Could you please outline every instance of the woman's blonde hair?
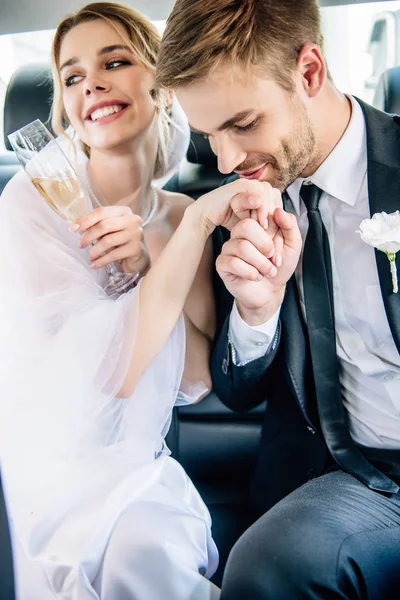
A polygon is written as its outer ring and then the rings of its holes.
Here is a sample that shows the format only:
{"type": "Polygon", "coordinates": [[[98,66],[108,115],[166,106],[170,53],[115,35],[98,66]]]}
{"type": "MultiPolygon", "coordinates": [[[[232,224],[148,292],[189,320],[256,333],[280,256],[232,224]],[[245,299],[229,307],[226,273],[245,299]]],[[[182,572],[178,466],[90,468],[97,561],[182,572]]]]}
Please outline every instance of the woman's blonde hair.
{"type": "MultiPolygon", "coordinates": [[[[60,135],[66,135],[66,128],[69,124],[62,100],[62,84],[59,71],[59,62],[61,45],[66,34],[77,25],[96,20],[103,20],[116,29],[116,24],[122,25],[126,35],[124,41],[132,50],[140,62],[154,73],[161,40],[161,36],[151,22],[138,12],[121,4],[110,2],[94,2],[83,7],[76,13],[65,18],[58,26],[53,41],[51,54],[52,62],[52,72],[54,87],[54,91],[51,115],[51,122],[54,132],[60,135]]],[[[153,178],[161,177],[167,164],[167,152],[170,136],[170,122],[164,89],[150,90],[158,115],[159,143],[153,178]]],[[[90,156],[90,148],[81,141],[85,155],[90,156]]]]}

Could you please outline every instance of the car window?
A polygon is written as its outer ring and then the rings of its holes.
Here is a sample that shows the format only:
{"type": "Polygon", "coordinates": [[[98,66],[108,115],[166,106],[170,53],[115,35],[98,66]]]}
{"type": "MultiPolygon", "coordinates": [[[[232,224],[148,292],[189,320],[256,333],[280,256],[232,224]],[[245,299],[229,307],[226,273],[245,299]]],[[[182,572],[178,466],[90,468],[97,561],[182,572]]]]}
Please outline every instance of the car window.
{"type": "Polygon", "coordinates": [[[399,33],[400,1],[375,2],[325,7],[321,9],[322,22],[325,44],[325,53],[329,68],[337,87],[342,91],[353,94],[372,104],[376,86],[379,77],[383,71],[396,65],[400,64],[399,43],[400,37],[399,33]]]}

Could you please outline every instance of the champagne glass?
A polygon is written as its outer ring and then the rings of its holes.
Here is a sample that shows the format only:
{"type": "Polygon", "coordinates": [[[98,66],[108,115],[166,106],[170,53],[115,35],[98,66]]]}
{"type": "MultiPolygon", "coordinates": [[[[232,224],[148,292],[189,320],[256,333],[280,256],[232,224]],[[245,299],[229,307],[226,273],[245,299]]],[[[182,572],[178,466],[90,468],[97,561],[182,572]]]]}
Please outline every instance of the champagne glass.
{"type": "MultiPolygon", "coordinates": [[[[7,136],[19,161],[35,187],[49,206],[63,219],[72,222],[88,213],[88,202],[74,168],[56,140],[39,119],[38,119],[7,136]]],[[[111,263],[105,266],[107,273],[107,282],[104,289],[108,296],[118,295],[130,289],[136,285],[139,274],[126,273],[115,263],[111,263]]]]}

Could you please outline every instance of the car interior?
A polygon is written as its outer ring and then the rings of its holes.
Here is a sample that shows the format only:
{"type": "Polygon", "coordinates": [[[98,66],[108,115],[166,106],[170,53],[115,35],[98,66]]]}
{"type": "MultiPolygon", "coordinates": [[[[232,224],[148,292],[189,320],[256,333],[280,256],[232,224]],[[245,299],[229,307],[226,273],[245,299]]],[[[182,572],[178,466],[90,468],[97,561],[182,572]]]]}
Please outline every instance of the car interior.
{"type": "MultiPolygon", "coordinates": [[[[167,442],[172,454],[183,466],[192,479],[210,510],[213,523],[212,532],[220,553],[220,565],[213,579],[217,586],[221,584],[224,567],[230,550],[237,539],[249,525],[250,517],[245,508],[250,479],[256,462],[266,402],[246,414],[237,414],[225,407],[215,394],[211,393],[197,404],[176,408],[167,438],[167,442]]],[[[17,68],[8,83],[5,96],[3,125],[5,150],[0,153],[0,193],[20,167],[12,151],[7,135],[31,121],[38,118],[48,125],[52,91],[49,63],[30,63],[17,68]]],[[[216,160],[206,139],[193,132],[186,159],[164,188],[184,193],[195,199],[220,185],[225,176],[218,172],[216,160]]],[[[400,114],[400,66],[394,66],[382,73],[376,88],[373,102],[376,107],[387,112],[400,114]]],[[[8,537],[6,533],[6,516],[1,494],[0,499],[0,597],[4,600],[13,598],[12,567],[8,537]]],[[[161,13],[166,16],[173,2],[150,2],[146,8],[145,3],[133,1],[129,4],[151,16],[156,9],[156,4],[163,5],[161,13]]],[[[57,16],[53,14],[49,26],[53,27],[66,11],[57,2],[58,8],[57,16]]],[[[0,8],[0,15],[6,10],[13,10],[10,1],[0,8]]],[[[328,1],[324,5],[345,3],[328,1]]]]}

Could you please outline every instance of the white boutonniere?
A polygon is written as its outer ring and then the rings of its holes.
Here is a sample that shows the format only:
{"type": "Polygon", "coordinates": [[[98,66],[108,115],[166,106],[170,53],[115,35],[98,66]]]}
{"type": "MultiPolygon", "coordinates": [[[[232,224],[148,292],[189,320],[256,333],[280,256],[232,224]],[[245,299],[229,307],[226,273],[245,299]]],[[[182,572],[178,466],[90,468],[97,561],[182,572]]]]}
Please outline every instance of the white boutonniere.
{"type": "Polygon", "coordinates": [[[364,219],[360,224],[358,232],[360,234],[363,241],[381,251],[385,252],[389,260],[392,277],[393,290],[394,294],[398,292],[398,284],[396,264],[396,254],[400,249],[400,214],[398,209],[395,213],[387,214],[386,212],[376,213],[369,219],[364,219]]]}

